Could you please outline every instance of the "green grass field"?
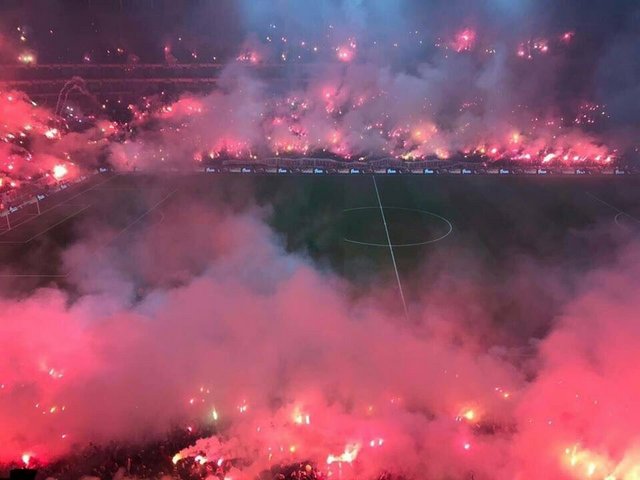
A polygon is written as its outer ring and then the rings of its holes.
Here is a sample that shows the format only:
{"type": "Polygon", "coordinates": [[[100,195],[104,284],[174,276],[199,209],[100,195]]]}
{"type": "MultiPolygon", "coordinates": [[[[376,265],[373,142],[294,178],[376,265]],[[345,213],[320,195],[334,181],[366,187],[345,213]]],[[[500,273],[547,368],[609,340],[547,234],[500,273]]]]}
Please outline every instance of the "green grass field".
{"type": "MultiPolygon", "coordinates": [[[[120,248],[126,249],[127,237],[150,222],[162,222],[170,228],[176,205],[199,203],[212,208],[230,208],[241,211],[257,204],[269,208],[268,222],[280,236],[287,250],[308,255],[320,264],[357,283],[370,284],[394,279],[389,249],[372,176],[256,176],[199,174],[195,175],[155,176],[134,175],[100,176],[51,197],[41,204],[41,216],[22,213],[20,218],[12,219],[15,228],[0,233],[0,250],[6,270],[3,278],[14,283],[23,281],[26,286],[64,280],[60,259],[61,252],[78,238],[87,224],[102,223],[117,231],[120,248]]],[[[422,275],[430,264],[458,269],[467,260],[490,267],[490,271],[498,278],[508,272],[515,258],[524,257],[539,264],[562,268],[590,268],[596,262],[608,261],[608,252],[614,252],[619,241],[635,234],[640,226],[639,179],[635,177],[531,177],[476,176],[470,177],[378,176],[377,183],[400,273],[403,278],[422,275]]]]}

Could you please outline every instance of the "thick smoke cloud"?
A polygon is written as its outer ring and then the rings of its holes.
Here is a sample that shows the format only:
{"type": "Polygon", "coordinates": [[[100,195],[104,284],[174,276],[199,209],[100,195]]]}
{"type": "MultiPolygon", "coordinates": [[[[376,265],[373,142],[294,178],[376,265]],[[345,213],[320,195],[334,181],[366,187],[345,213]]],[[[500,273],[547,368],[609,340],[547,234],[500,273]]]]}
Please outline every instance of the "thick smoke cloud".
{"type": "MultiPolygon", "coordinates": [[[[639,417],[632,402],[639,392],[635,373],[638,252],[634,246],[621,248],[619,262],[581,277],[578,285],[565,286],[565,276],[523,261],[505,284],[522,290],[522,303],[537,305],[523,278],[535,277],[564,301],[558,315],[518,329],[516,320],[497,326],[492,315],[494,305],[481,286],[482,273],[431,276],[432,288],[414,287],[412,326],[385,301],[394,297],[392,286],[380,286],[374,295],[349,296],[354,286],[299,254],[288,254],[258,207],[238,213],[221,202],[215,212],[192,199],[175,207],[177,224],[156,223],[137,231],[125,249],[103,246],[118,236],[108,225],[88,224],[64,256],[72,291],[45,287],[22,298],[0,300],[3,361],[0,365],[0,461],[13,461],[26,451],[46,462],[90,442],[154,438],[173,428],[219,421],[221,436],[204,439],[179,454],[182,462],[203,454],[209,459],[242,457],[244,464],[231,478],[251,478],[271,463],[308,460],[340,474],[330,455],[356,458],[342,463],[344,477],[372,478],[384,470],[417,478],[599,478],[632,480],[637,477],[639,417]]],[[[225,3],[230,33],[243,47],[232,54],[215,91],[207,95],[186,95],[168,104],[131,105],[132,121],[125,125],[100,120],[72,134],[52,111],[13,91],[0,94],[3,182],[28,180],[43,172],[51,183],[95,168],[99,157],[121,170],[173,167],[237,156],[323,154],[355,159],[362,155],[416,158],[481,152],[490,158],[589,160],[603,162],[634,144],[639,69],[635,58],[637,3],[618,2],[615,10],[601,2],[494,2],[345,1],[225,3]],[[573,120],[592,113],[590,103],[606,103],[606,121],[584,125],[573,120]],[[283,77],[273,81],[263,72],[275,61],[285,65],[283,77]],[[290,60],[298,51],[307,67],[297,69],[290,60]]],[[[205,18],[210,5],[185,8],[185,26],[205,18]]]]}
{"type": "Polygon", "coordinates": [[[448,291],[457,291],[454,305],[442,291],[444,283],[434,280],[411,300],[416,322],[410,325],[388,305],[384,286],[372,294],[351,298],[346,281],[319,269],[306,257],[285,252],[281,241],[264,222],[268,211],[253,206],[239,213],[222,203],[213,211],[190,196],[165,212],[178,223],[152,222],[127,238],[128,249],[103,246],[113,235],[105,225],[86,224],[86,234],[63,255],[76,293],[46,287],[18,301],[2,300],[3,356],[0,404],[2,460],[11,461],[27,451],[43,462],[93,441],[142,440],[164,434],[168,428],[214,423],[220,426],[222,435],[202,440],[180,453],[181,461],[203,454],[210,460],[243,458],[231,477],[248,479],[275,462],[311,461],[337,474],[337,464],[327,464],[330,455],[340,456],[346,449],[356,460],[341,467],[343,477],[373,478],[382,471],[422,478],[589,478],[592,467],[599,477],[635,479],[639,419],[632,404],[637,392],[633,359],[638,346],[634,323],[637,302],[633,294],[639,263],[637,248],[622,247],[619,262],[581,277],[578,292],[524,265],[509,283],[516,285],[520,275],[536,275],[551,288],[566,288],[567,300],[546,336],[531,351],[529,334],[500,329],[490,316],[492,300],[463,273],[448,274],[448,291]],[[535,355],[523,359],[521,346],[535,355]]]}

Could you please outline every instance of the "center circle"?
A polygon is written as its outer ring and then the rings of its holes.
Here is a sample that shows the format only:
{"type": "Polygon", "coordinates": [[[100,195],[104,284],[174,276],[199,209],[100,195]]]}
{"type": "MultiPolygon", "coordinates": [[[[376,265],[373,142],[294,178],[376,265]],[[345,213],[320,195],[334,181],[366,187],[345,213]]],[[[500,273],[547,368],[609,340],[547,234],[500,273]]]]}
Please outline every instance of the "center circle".
{"type": "MultiPolygon", "coordinates": [[[[382,207],[385,216],[390,238],[392,239],[391,247],[395,248],[420,246],[438,242],[450,235],[453,230],[453,225],[449,220],[437,214],[425,210],[400,207],[382,207]],[[433,220],[437,223],[438,227],[435,233],[429,231],[423,234],[428,238],[411,240],[404,242],[399,242],[395,240],[398,236],[408,230],[413,234],[417,230],[433,230],[433,220]],[[422,219],[416,222],[416,218],[422,219]]],[[[360,218],[360,224],[352,221],[349,225],[355,224],[355,228],[360,227],[367,228],[373,225],[377,228],[376,237],[385,238],[386,234],[382,220],[380,206],[367,206],[343,210],[343,214],[349,215],[355,212],[366,213],[364,217],[360,218]],[[369,221],[362,223],[370,216],[369,221]]],[[[342,239],[348,243],[374,247],[389,248],[389,242],[380,242],[360,240],[350,234],[342,239]]]]}

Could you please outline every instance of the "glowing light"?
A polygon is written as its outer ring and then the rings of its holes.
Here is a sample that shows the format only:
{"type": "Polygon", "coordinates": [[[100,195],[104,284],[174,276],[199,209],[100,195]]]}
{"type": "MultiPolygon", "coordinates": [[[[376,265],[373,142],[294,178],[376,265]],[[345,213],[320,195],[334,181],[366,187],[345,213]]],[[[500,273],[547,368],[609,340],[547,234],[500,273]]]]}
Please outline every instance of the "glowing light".
{"type": "Polygon", "coordinates": [[[624,463],[622,463],[616,467],[614,463],[607,457],[582,448],[577,444],[572,447],[566,448],[564,452],[565,465],[575,474],[577,478],[603,478],[606,480],[615,480],[616,476],[614,473],[605,474],[608,472],[616,472],[621,474],[623,478],[633,479],[638,478],[634,471],[626,471],[626,467],[623,467],[624,463]]]}
{"type": "Polygon", "coordinates": [[[26,468],[27,467],[28,467],[30,463],[32,456],[30,453],[24,453],[21,457],[21,459],[26,468]]]}
{"type": "Polygon", "coordinates": [[[308,415],[297,414],[295,418],[295,423],[300,425],[304,424],[309,425],[310,423],[310,416],[308,415]]]}
{"type": "Polygon", "coordinates": [[[476,32],[468,28],[456,34],[456,35],[452,43],[452,48],[458,53],[471,50],[474,46],[476,38],[476,32]]]}
{"type": "Polygon", "coordinates": [[[338,456],[332,455],[327,456],[327,464],[330,464],[338,462],[341,463],[352,463],[356,459],[360,449],[360,444],[353,443],[355,444],[348,444],[345,448],[344,452],[338,456]]]}
{"type": "Polygon", "coordinates": [[[475,411],[472,409],[464,409],[457,418],[460,420],[465,420],[469,422],[473,422],[477,419],[477,415],[475,411]]]}
{"type": "Polygon", "coordinates": [[[59,180],[63,178],[68,174],[68,170],[66,166],[62,164],[58,164],[53,167],[53,175],[56,180],[59,180]]]}
{"type": "Polygon", "coordinates": [[[53,128],[46,130],[44,134],[46,138],[51,139],[53,139],[59,136],[59,132],[58,129],[54,128],[53,128]]]}
{"type": "Polygon", "coordinates": [[[181,460],[183,459],[182,455],[180,453],[176,453],[172,458],[172,463],[175,465],[181,460]]]}
{"type": "Polygon", "coordinates": [[[372,439],[369,443],[369,446],[372,448],[376,447],[380,447],[383,445],[384,441],[384,439],[380,438],[376,439],[372,439]]]}
{"type": "Polygon", "coordinates": [[[253,64],[257,64],[260,60],[260,59],[259,55],[255,52],[245,52],[237,57],[236,60],[239,62],[241,62],[253,64]]]}
{"type": "Polygon", "coordinates": [[[350,62],[354,59],[355,55],[355,50],[354,46],[350,45],[348,46],[341,46],[336,49],[337,58],[341,61],[346,63],[350,62]]]}
{"type": "Polygon", "coordinates": [[[36,55],[30,52],[24,52],[18,56],[18,61],[23,64],[28,65],[32,65],[36,63],[36,55]]]}
{"type": "Polygon", "coordinates": [[[304,424],[309,425],[310,423],[310,415],[305,413],[301,412],[299,408],[295,408],[293,414],[293,419],[295,424],[302,425],[304,424]]]}
{"type": "Polygon", "coordinates": [[[447,159],[450,157],[450,153],[449,151],[444,149],[439,148],[435,150],[435,152],[436,156],[440,159],[446,160],[447,159]]]}
{"type": "Polygon", "coordinates": [[[219,419],[219,415],[216,409],[214,408],[212,412],[212,417],[214,421],[217,421],[219,419]]]}

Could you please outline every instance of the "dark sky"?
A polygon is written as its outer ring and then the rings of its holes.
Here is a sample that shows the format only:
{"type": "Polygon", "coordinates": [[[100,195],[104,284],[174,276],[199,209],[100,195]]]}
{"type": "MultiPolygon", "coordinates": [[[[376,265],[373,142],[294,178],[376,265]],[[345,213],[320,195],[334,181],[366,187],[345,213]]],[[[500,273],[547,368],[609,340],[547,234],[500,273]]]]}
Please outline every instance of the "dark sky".
{"type": "Polygon", "coordinates": [[[244,36],[238,11],[233,1],[135,0],[99,0],[57,1],[36,0],[31,2],[9,1],[2,2],[0,26],[7,37],[15,43],[17,26],[26,27],[28,40],[27,45],[37,50],[40,63],[79,62],[87,52],[97,61],[115,60],[118,56],[114,53],[110,55],[105,51],[121,48],[140,57],[142,61],[155,62],[164,60],[163,47],[170,44],[177,54],[198,50],[203,53],[222,54],[233,51],[244,36]]]}
{"type": "Polygon", "coordinates": [[[638,35],[640,24],[638,2],[631,0],[534,0],[393,0],[322,0],[312,2],[297,0],[70,0],[4,0],[0,6],[0,27],[9,43],[16,40],[14,30],[19,26],[26,27],[29,34],[28,45],[34,47],[43,61],[79,61],[85,53],[99,54],[101,49],[121,47],[149,61],[162,57],[162,47],[168,43],[175,44],[181,36],[184,49],[224,52],[234,50],[246,36],[255,35],[261,37],[269,31],[271,24],[277,24],[279,30],[308,37],[323,37],[329,24],[352,32],[360,38],[367,37],[380,39],[397,36],[404,31],[419,30],[427,38],[436,38],[468,25],[495,43],[539,35],[549,36],[564,30],[575,30],[590,42],[589,47],[601,52],[614,40],[629,35],[638,35]]]}

